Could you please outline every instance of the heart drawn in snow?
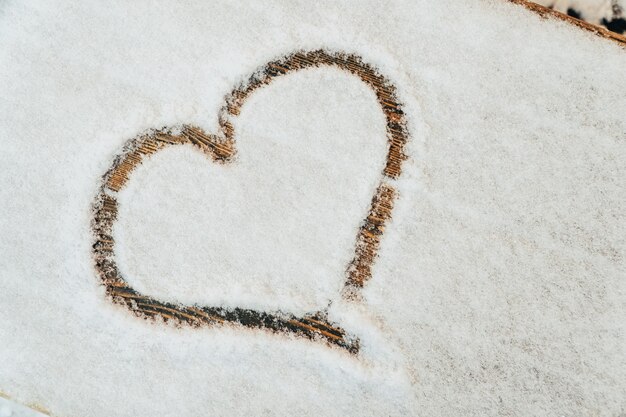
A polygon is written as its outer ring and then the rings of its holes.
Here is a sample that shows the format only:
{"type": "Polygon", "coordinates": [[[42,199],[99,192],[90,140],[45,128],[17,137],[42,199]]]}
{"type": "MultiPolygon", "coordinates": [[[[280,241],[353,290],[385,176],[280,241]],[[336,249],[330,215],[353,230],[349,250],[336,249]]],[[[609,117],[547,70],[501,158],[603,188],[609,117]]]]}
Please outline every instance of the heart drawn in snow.
{"type": "Polygon", "coordinates": [[[104,176],[94,207],[92,227],[95,238],[93,249],[96,269],[109,297],[116,303],[124,306],[140,317],[151,318],[156,316],[197,326],[226,323],[281,332],[289,332],[338,346],[356,354],[359,349],[359,342],[334,323],[328,322],[326,311],[319,311],[300,317],[280,311],[272,312],[257,311],[245,308],[228,308],[216,306],[182,305],[156,299],[140,293],[131,287],[120,272],[115,259],[112,228],[118,217],[117,193],[124,188],[131,174],[144,158],[170,146],[190,143],[217,163],[226,164],[232,161],[236,148],[235,134],[231,118],[238,116],[243,103],[252,92],[272,82],[275,78],[302,69],[326,66],[336,67],[358,77],[373,90],[385,116],[388,148],[385,165],[378,185],[372,198],[370,209],[357,234],[353,259],[346,267],[346,275],[342,297],[354,300],[371,276],[371,268],[377,253],[386,222],[390,218],[396,192],[391,182],[400,175],[402,162],[406,159],[404,148],[408,138],[404,114],[398,101],[392,84],[358,56],[317,50],[308,52],[298,52],[267,64],[227,96],[219,117],[220,128],[218,134],[209,134],[196,127],[184,125],[176,135],[166,128],[133,139],[126,144],[104,176]]]}

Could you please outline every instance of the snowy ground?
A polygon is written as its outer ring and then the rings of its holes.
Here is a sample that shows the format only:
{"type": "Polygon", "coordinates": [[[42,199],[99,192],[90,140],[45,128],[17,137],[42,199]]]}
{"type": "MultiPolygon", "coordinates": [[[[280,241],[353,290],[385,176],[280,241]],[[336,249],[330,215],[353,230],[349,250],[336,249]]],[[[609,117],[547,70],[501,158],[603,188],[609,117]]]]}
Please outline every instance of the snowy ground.
{"type": "Polygon", "coordinates": [[[2,2],[0,11],[0,392],[24,404],[35,404],[59,417],[175,417],[204,415],[365,416],[621,416],[626,410],[626,95],[626,49],[560,21],[540,18],[522,7],[502,1],[395,0],[382,7],[380,1],[296,1],[82,2],[77,1],[2,2]],[[342,299],[340,292],[356,235],[381,172],[386,141],[384,119],[370,87],[346,73],[327,67],[290,74],[254,93],[234,121],[238,154],[232,164],[219,165],[190,147],[169,148],[144,161],[118,196],[120,209],[114,232],[122,271],[136,287],[165,301],[251,307],[297,314],[328,306],[328,317],[359,338],[362,347],[358,355],[314,341],[232,326],[194,328],[141,320],[107,298],[93,264],[91,220],[102,177],[128,140],[149,129],[188,123],[216,133],[224,96],[263,64],[295,51],[321,48],[357,54],[395,84],[411,133],[402,174],[393,184],[399,195],[370,279],[358,300],[342,299]]]}

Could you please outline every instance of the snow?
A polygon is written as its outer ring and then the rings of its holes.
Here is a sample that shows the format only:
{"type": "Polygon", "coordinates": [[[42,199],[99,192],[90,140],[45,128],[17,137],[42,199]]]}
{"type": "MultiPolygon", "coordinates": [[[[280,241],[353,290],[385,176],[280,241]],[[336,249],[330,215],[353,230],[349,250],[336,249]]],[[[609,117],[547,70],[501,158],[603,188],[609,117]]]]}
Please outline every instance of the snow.
{"type": "Polygon", "coordinates": [[[24,404],[37,405],[60,417],[237,415],[362,416],[620,415],[626,408],[626,282],[626,117],[626,51],[617,45],[559,21],[543,19],[509,2],[396,1],[383,8],[376,1],[275,2],[6,2],[0,8],[0,236],[0,392],[24,404]],[[138,287],[167,299],[304,312],[333,301],[328,315],[361,340],[359,356],[300,338],[226,326],[197,329],[143,321],[107,300],[92,263],[91,208],[102,177],[125,142],[147,129],[188,123],[215,133],[224,95],[261,65],[293,51],[320,47],[359,54],[395,84],[410,126],[409,159],[396,185],[399,195],[362,301],[350,302],[336,298],[346,263],[384,157],[384,120],[370,90],[352,77],[326,67],[286,76],[251,96],[236,122],[238,160],[222,167],[186,146],[164,150],[139,167],[120,196],[120,220],[115,229],[121,266],[138,287]]]}
{"type": "Polygon", "coordinates": [[[43,417],[44,415],[26,407],[20,405],[7,399],[0,397],[0,417],[43,417]]]}
{"type": "Polygon", "coordinates": [[[371,89],[357,78],[336,68],[299,71],[277,80],[247,101],[236,121],[237,143],[237,162],[232,165],[213,164],[191,145],[172,149],[156,155],[138,169],[118,197],[120,212],[114,235],[121,272],[135,289],[152,296],[185,304],[220,305],[304,314],[324,309],[331,300],[338,299],[345,280],[345,268],[353,258],[356,232],[367,212],[384,167],[387,146],[384,116],[371,89]],[[331,102],[333,111],[326,111],[331,102]]]}

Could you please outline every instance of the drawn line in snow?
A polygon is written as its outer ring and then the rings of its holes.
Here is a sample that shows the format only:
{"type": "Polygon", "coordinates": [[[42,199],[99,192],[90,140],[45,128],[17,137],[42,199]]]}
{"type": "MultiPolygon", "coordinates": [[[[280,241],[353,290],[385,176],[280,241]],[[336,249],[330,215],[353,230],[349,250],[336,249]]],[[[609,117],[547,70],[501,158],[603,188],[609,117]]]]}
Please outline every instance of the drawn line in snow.
{"type": "Polygon", "coordinates": [[[373,197],[368,215],[363,221],[356,239],[354,258],[346,268],[346,279],[342,295],[345,299],[358,300],[360,291],[371,277],[371,268],[377,254],[386,223],[390,218],[397,192],[389,181],[399,178],[402,163],[406,158],[404,148],[409,137],[401,104],[397,100],[395,87],[382,75],[356,55],[319,50],[306,52],[298,52],[267,64],[229,94],[219,114],[219,134],[209,134],[196,127],[185,125],[176,135],[169,129],[156,130],[128,141],[105,174],[93,210],[92,230],[95,238],[93,249],[96,270],[110,298],[116,303],[126,307],[138,316],[148,319],[159,316],[166,320],[198,326],[226,323],[279,332],[286,332],[335,345],[355,354],[359,352],[359,339],[348,334],[336,324],[328,321],[326,310],[299,317],[281,312],[265,312],[246,309],[203,306],[186,306],[155,299],[133,289],[120,273],[115,260],[112,230],[118,211],[117,193],[124,188],[132,172],[146,157],[170,146],[191,143],[215,162],[225,164],[231,162],[236,152],[234,127],[230,119],[239,114],[241,106],[253,91],[268,84],[275,78],[302,69],[327,66],[333,66],[357,76],[374,91],[385,116],[388,146],[386,162],[380,182],[373,197]]]}

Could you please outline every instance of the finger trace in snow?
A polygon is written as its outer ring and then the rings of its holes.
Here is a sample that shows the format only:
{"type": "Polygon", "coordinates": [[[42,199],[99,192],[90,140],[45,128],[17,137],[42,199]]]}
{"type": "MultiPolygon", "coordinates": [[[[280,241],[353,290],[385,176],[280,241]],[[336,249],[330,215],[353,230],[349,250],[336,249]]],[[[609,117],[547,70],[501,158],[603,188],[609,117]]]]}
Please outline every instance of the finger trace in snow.
{"type": "Polygon", "coordinates": [[[240,109],[250,94],[259,88],[268,84],[276,77],[307,68],[325,66],[337,67],[358,77],[373,90],[386,118],[388,149],[382,178],[372,198],[371,207],[359,230],[355,246],[355,256],[346,269],[346,282],[341,295],[348,300],[357,300],[361,289],[371,277],[371,268],[376,256],[386,223],[391,216],[396,191],[389,181],[399,178],[402,163],[406,158],[404,150],[408,137],[402,105],[398,102],[394,86],[373,68],[354,55],[317,50],[309,52],[298,52],[266,65],[252,76],[249,81],[229,94],[219,117],[220,130],[217,135],[207,134],[197,127],[187,126],[177,129],[164,129],[144,135],[130,141],[105,175],[94,208],[93,232],[96,240],[93,246],[95,266],[110,298],[143,318],[158,317],[195,326],[233,323],[249,327],[289,332],[316,340],[321,340],[346,349],[352,353],[359,353],[359,340],[328,320],[326,311],[313,312],[301,317],[281,311],[271,313],[238,307],[233,309],[217,306],[183,305],[155,298],[137,291],[121,274],[115,258],[115,242],[113,228],[118,216],[118,203],[116,194],[124,188],[134,170],[145,158],[174,145],[191,144],[218,163],[232,163],[236,150],[236,136],[231,119],[240,114],[240,109]]]}

